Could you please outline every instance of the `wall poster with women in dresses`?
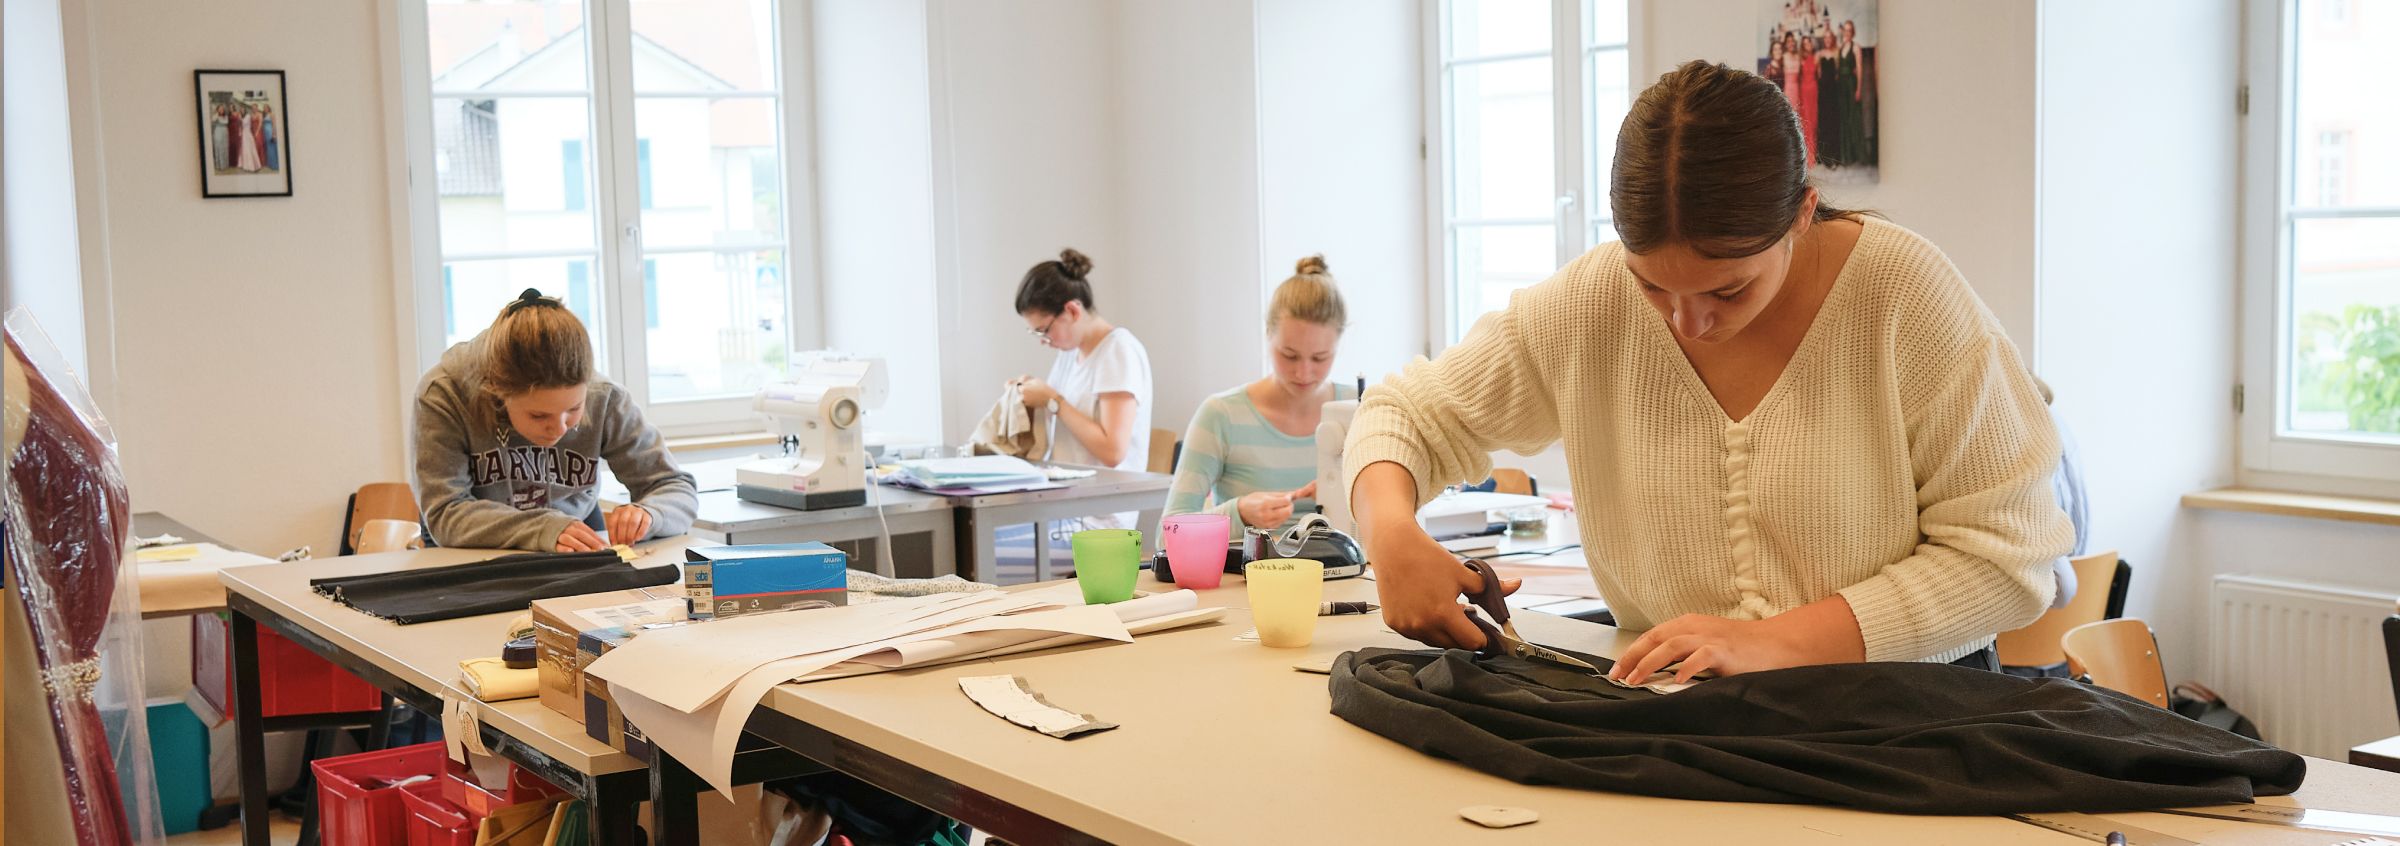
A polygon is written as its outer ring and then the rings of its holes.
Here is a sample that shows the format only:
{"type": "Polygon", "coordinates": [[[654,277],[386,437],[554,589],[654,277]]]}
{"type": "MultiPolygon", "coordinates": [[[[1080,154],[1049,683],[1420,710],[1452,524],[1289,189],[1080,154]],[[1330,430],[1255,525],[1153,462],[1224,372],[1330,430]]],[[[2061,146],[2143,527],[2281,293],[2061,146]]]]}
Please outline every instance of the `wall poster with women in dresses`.
{"type": "Polygon", "coordinates": [[[1758,0],[1758,73],[1781,87],[1798,113],[1814,172],[1824,181],[1839,184],[1868,184],[1878,180],[1879,153],[1878,116],[1878,0],[1758,0]]]}
{"type": "Polygon", "coordinates": [[[241,71],[195,70],[195,89],[198,105],[203,196],[208,198],[231,197],[290,196],[292,192],[289,128],[282,71],[241,71]]]}

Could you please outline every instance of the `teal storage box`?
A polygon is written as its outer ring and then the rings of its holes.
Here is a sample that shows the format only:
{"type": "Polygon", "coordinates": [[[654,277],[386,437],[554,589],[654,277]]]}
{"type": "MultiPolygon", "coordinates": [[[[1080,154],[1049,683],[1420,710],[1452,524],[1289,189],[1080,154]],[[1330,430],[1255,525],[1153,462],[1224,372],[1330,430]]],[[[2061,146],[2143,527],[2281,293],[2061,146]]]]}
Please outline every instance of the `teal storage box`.
{"type": "Polygon", "coordinates": [[[153,759],[155,781],[165,834],[174,835],[197,830],[202,816],[213,803],[210,779],[208,729],[181,699],[161,699],[147,705],[147,726],[153,759]]]}
{"type": "Polygon", "coordinates": [[[773,611],[847,604],[847,554],[820,542],[687,548],[683,575],[692,619],[706,620],[773,611]]]}

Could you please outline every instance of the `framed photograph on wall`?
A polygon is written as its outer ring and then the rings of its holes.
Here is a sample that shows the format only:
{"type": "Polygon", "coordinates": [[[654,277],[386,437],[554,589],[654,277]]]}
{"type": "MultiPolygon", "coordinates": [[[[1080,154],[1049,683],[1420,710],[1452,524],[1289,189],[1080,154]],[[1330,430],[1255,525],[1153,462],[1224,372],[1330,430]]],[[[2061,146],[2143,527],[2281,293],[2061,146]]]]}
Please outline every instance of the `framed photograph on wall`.
{"type": "Polygon", "coordinates": [[[1878,181],[1880,161],[1879,110],[1879,0],[1754,0],[1757,4],[1757,71],[1784,91],[1799,116],[1813,172],[1827,184],[1870,184],[1878,181]]]}
{"type": "Polygon", "coordinates": [[[205,70],[194,71],[203,195],[207,198],[250,197],[287,197],[292,195],[292,159],[283,70],[205,70]]]}

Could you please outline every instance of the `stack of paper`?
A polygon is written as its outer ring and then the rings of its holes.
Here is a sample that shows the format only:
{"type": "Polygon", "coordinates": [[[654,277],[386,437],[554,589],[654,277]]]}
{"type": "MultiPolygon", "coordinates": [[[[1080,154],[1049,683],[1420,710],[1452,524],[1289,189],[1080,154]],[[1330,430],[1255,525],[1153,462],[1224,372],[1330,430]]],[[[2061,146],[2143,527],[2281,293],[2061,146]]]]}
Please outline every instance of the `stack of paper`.
{"type": "Polygon", "coordinates": [[[1051,486],[1051,480],[1042,468],[1014,456],[990,455],[902,461],[897,466],[899,471],[891,478],[895,483],[933,491],[970,490],[981,492],[1002,492],[1051,486]]]}
{"type": "Polygon", "coordinates": [[[607,682],[627,720],[641,727],[651,740],[730,796],[733,751],[748,717],[773,686],[1009,654],[1094,639],[1130,642],[1134,635],[1218,619],[1224,609],[1199,609],[1196,595],[1185,589],[1103,606],[1084,606],[1078,585],[1070,583],[1020,592],[985,591],[900,598],[871,604],[746,616],[645,633],[590,663],[585,672],[607,682]]]}

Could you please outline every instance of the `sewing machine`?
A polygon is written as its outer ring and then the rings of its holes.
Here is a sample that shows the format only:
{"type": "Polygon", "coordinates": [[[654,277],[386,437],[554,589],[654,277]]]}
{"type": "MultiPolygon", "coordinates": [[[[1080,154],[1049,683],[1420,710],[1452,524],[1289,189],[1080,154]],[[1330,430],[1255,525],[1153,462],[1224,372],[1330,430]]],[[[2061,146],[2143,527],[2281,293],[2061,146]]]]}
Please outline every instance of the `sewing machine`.
{"type": "Polygon", "coordinates": [[[782,438],[783,454],[746,463],[736,468],[737,498],[799,510],[815,510],[864,505],[869,468],[860,422],[865,411],[881,406],[890,393],[883,360],[828,352],[803,353],[792,380],[763,386],[754,396],[753,408],[768,419],[771,429],[782,438]]]}
{"type": "Polygon", "coordinates": [[[1319,510],[1335,530],[1354,534],[1354,529],[1346,478],[1343,471],[1343,446],[1359,406],[1357,399],[1326,402],[1316,434],[1316,500],[1319,510]]]}

